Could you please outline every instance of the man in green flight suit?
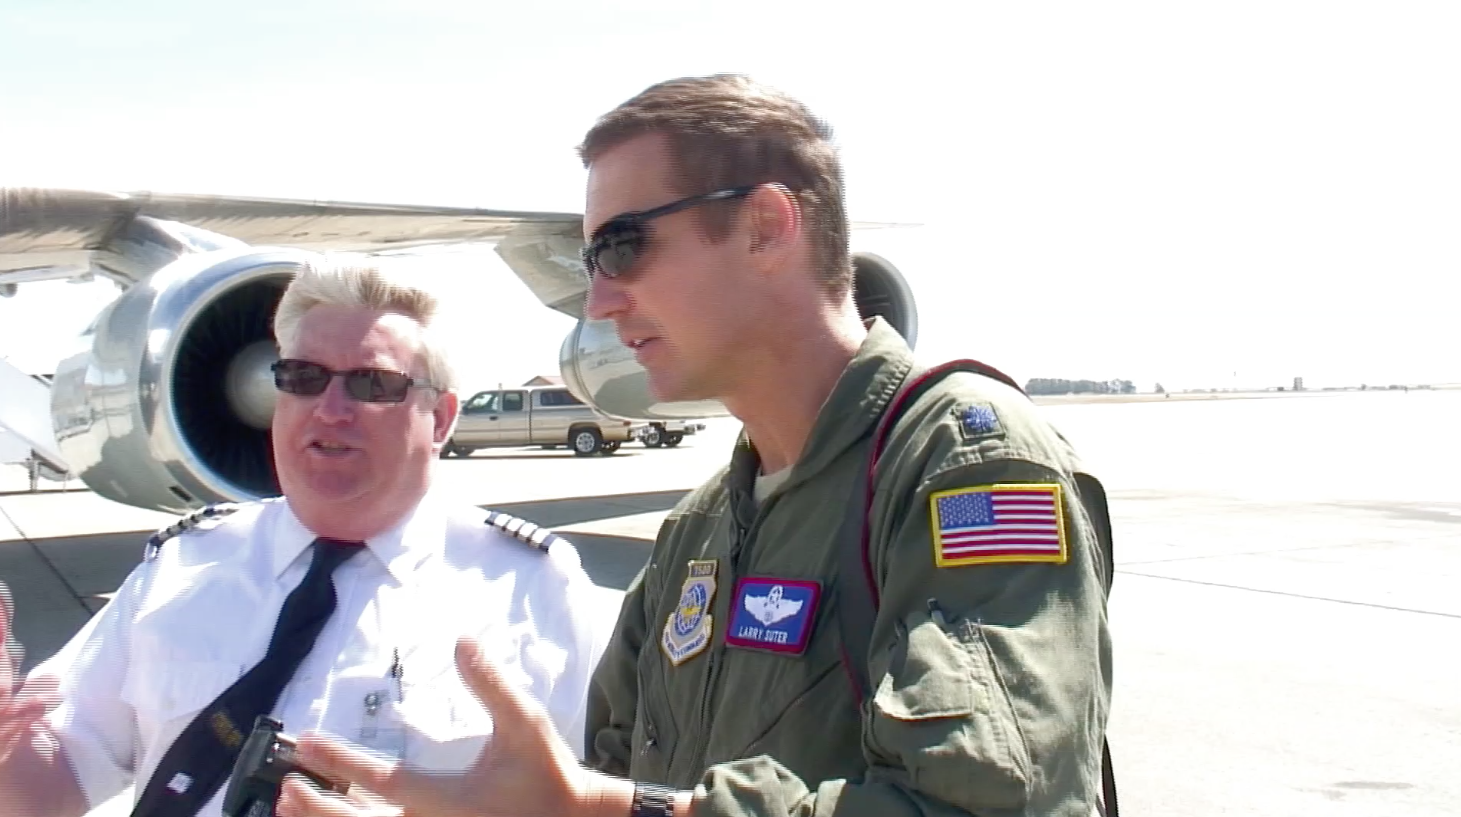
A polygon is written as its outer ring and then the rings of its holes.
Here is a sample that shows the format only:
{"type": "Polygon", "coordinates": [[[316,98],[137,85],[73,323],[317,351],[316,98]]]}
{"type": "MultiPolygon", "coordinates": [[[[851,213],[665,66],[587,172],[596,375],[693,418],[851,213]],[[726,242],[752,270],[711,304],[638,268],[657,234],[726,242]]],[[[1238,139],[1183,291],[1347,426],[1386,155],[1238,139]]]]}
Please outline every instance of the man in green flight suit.
{"type": "Polygon", "coordinates": [[[590,695],[584,772],[572,768],[559,739],[542,731],[540,714],[479,659],[464,654],[462,669],[493,713],[498,750],[467,779],[446,783],[396,773],[303,745],[303,758],[426,814],[709,815],[723,816],[1090,815],[1099,799],[1112,669],[1106,602],[1111,580],[1109,524],[1098,482],[1082,473],[1076,454],[1014,385],[980,373],[950,372],[909,398],[881,444],[861,560],[871,584],[859,593],[840,560],[863,540],[861,505],[880,420],[919,370],[905,341],[883,319],[862,320],[855,305],[840,166],[826,128],[795,100],[739,76],[721,76],[661,82],[599,119],[580,148],[589,176],[585,217],[588,318],[611,320],[645,369],[659,401],[719,399],[745,426],[728,466],[680,502],[662,526],[648,563],[630,586],[590,695]],[[845,623],[860,617],[868,624],[861,636],[845,623]]]}

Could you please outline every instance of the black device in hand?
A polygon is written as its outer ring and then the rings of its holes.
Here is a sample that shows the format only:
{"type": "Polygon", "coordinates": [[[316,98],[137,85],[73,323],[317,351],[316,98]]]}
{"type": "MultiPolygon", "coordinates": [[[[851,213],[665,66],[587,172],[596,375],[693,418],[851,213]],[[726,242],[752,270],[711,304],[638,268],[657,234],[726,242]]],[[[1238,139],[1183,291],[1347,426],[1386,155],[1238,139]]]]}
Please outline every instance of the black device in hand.
{"type": "Polygon", "coordinates": [[[297,772],[323,790],[343,795],[349,790],[349,784],[332,781],[308,770],[298,763],[295,740],[283,732],[282,722],[266,714],[256,718],[254,727],[235,762],[222,805],[222,813],[228,817],[273,817],[283,780],[286,775],[297,772]]]}

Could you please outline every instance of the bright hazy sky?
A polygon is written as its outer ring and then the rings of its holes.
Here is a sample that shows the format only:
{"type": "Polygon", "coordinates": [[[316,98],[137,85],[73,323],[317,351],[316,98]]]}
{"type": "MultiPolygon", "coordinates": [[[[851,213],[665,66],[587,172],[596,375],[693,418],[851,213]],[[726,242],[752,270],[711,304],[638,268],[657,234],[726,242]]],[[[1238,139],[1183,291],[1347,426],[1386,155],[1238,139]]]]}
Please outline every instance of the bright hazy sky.
{"type": "MultiPolygon", "coordinates": [[[[833,124],[844,153],[853,218],[923,223],[907,232],[856,235],[854,248],[882,253],[914,280],[922,308],[920,349],[933,358],[973,356],[1025,377],[1130,378],[1143,387],[1279,385],[1301,374],[1309,384],[1461,381],[1461,240],[1461,7],[1449,2],[1306,2],[984,4],[732,2],[486,3],[457,0],[254,0],[201,10],[193,2],[9,0],[0,5],[0,183],[580,211],[585,177],[571,149],[597,115],[661,78],[741,70],[797,94],[833,124]]],[[[492,253],[476,252],[477,264],[442,265],[470,388],[556,372],[556,352],[572,321],[540,306],[492,253]]],[[[50,371],[66,343],[116,291],[110,284],[43,283],[0,301],[0,354],[29,371],[50,371]]]]}

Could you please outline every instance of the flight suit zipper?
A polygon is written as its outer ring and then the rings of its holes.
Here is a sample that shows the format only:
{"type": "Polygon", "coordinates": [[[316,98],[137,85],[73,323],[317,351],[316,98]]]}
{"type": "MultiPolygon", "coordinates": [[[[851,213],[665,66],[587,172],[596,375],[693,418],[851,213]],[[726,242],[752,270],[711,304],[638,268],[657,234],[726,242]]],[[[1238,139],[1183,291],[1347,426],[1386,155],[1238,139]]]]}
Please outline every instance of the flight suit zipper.
{"type": "Polygon", "coordinates": [[[646,714],[645,742],[640,750],[640,757],[647,756],[651,749],[657,746],[658,740],[657,731],[651,718],[646,714]]]}
{"type": "MultiPolygon", "coordinates": [[[[712,712],[711,708],[718,682],[722,653],[726,649],[723,635],[714,641],[710,651],[705,688],[702,695],[702,699],[695,757],[697,775],[706,765],[712,712]]],[[[777,498],[773,496],[758,509],[749,531],[743,528],[733,512],[731,516],[731,545],[725,591],[733,592],[735,580],[742,575],[741,560],[746,544],[758,530],[769,506],[777,498]]],[[[733,600],[727,618],[734,617],[735,610],[733,600]]],[[[728,628],[730,624],[729,620],[721,623],[721,627],[728,628]]]]}

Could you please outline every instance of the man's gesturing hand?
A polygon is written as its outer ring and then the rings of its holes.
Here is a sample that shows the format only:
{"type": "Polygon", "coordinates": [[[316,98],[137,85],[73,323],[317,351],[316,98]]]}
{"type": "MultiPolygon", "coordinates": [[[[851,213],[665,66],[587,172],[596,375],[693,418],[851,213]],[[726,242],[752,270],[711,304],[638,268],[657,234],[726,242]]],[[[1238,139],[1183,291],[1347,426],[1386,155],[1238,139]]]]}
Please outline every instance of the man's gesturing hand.
{"type": "Polygon", "coordinates": [[[32,726],[59,702],[57,695],[58,683],[52,678],[18,679],[21,650],[12,635],[13,604],[8,588],[0,582],[0,644],[5,645],[0,651],[0,765],[6,762],[18,745],[30,735],[32,726]]]}
{"type": "MultiPolygon", "coordinates": [[[[456,661],[463,678],[493,718],[492,735],[473,765],[462,773],[435,773],[407,768],[401,763],[384,761],[317,735],[305,733],[298,738],[299,763],[326,777],[359,785],[389,802],[403,806],[406,814],[439,817],[562,817],[566,815],[627,814],[633,785],[582,768],[541,704],[502,675],[471,641],[463,640],[457,644],[456,661]]],[[[287,780],[278,807],[279,817],[332,817],[358,813],[340,798],[327,798],[298,779],[287,780]]]]}

